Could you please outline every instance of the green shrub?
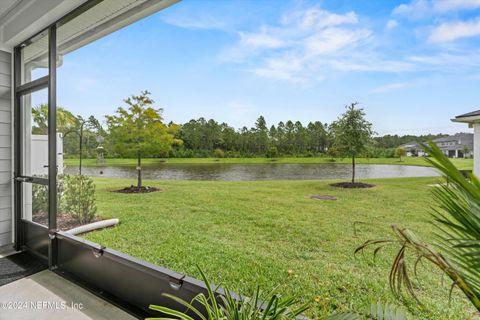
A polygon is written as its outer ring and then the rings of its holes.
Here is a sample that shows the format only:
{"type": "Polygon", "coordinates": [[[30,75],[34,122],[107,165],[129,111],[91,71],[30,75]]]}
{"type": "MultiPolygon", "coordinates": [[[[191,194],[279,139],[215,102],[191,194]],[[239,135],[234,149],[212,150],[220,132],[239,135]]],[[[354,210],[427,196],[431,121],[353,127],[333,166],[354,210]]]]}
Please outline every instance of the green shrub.
{"type": "Polygon", "coordinates": [[[214,150],[214,157],[217,158],[224,158],[225,154],[223,150],[218,148],[214,150]]]}
{"type": "Polygon", "coordinates": [[[278,150],[276,146],[271,146],[267,151],[266,156],[269,158],[274,158],[278,156],[278,150]]]}
{"type": "Polygon", "coordinates": [[[48,211],[48,187],[44,185],[38,184],[32,184],[32,213],[36,213],[43,212],[47,213],[48,211]]]}
{"type": "MultiPolygon", "coordinates": [[[[39,184],[32,184],[32,213],[43,212],[48,213],[48,186],[43,185],[39,184]]],[[[64,208],[63,204],[64,184],[64,175],[58,175],[57,180],[57,205],[58,211],[62,211],[64,208]]],[[[37,176],[43,178],[48,178],[48,175],[37,176]]]]}
{"type": "Polygon", "coordinates": [[[82,175],[67,175],[65,178],[65,189],[63,199],[65,211],[77,219],[83,224],[91,222],[94,218],[97,210],[95,195],[95,186],[92,178],[82,175]]]}

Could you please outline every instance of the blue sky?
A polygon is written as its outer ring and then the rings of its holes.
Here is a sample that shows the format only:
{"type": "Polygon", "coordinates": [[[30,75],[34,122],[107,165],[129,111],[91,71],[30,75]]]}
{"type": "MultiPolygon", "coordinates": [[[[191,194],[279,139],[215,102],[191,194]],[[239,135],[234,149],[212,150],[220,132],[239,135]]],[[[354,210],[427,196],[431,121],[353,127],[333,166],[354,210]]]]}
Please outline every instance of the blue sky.
{"type": "Polygon", "coordinates": [[[67,55],[58,73],[58,104],[84,116],[92,114],[101,119],[121,105],[123,99],[144,89],[150,90],[158,108],[163,107],[165,120],[181,123],[201,116],[230,124],[235,127],[252,126],[259,115],[264,115],[269,124],[289,120],[332,122],[349,102],[359,101],[379,134],[412,134],[469,131],[464,125],[451,123],[449,119],[456,115],[480,108],[480,0],[381,0],[359,1],[335,0],[313,1],[229,1],[186,0],[67,55]]]}

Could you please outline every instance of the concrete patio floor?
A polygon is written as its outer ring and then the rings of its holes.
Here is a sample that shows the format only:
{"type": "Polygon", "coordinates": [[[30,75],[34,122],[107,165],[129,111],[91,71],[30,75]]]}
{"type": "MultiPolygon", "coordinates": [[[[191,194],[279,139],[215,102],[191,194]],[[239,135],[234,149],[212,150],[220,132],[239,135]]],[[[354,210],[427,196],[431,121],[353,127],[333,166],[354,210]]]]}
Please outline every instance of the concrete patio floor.
{"type": "Polygon", "coordinates": [[[56,274],[50,271],[46,270],[10,283],[0,287],[0,320],[29,320],[33,319],[38,320],[64,319],[81,320],[93,319],[98,320],[105,319],[128,320],[136,318],[118,308],[99,298],[91,293],[56,274]]]}

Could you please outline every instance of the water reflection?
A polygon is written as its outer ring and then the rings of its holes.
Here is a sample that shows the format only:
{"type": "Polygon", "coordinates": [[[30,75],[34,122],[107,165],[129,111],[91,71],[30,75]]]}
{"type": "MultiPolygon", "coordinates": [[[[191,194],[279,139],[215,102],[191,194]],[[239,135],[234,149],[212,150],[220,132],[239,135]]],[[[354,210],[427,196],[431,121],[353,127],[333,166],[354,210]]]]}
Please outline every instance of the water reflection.
{"type": "MultiPolygon", "coordinates": [[[[213,180],[236,181],[273,180],[320,180],[347,179],[351,177],[351,165],[333,163],[329,164],[220,164],[161,164],[153,166],[144,166],[143,171],[143,178],[153,180],[213,180]]],[[[359,179],[376,178],[414,177],[439,176],[434,168],[415,166],[389,165],[369,165],[361,164],[356,166],[356,175],[359,179]]],[[[135,167],[125,166],[120,167],[108,166],[101,167],[82,167],[83,174],[100,177],[135,179],[136,175],[135,167]]],[[[67,167],[65,173],[75,174],[78,172],[78,167],[67,167]]]]}

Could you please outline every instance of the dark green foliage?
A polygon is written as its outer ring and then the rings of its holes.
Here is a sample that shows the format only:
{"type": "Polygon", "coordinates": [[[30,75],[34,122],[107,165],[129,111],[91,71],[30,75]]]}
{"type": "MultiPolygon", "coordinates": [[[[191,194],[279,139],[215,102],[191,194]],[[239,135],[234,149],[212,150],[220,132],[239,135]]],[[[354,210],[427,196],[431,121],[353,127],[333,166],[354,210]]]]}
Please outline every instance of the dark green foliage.
{"type": "Polygon", "coordinates": [[[355,102],[350,105],[346,106],[346,112],[339,117],[336,121],[332,123],[331,128],[334,138],[334,145],[342,156],[348,157],[352,159],[352,183],[355,183],[355,159],[365,152],[372,141],[372,124],[365,119],[365,114],[362,109],[356,108],[359,103],[355,102]]]}
{"type": "Polygon", "coordinates": [[[48,187],[44,185],[38,184],[31,184],[32,190],[32,211],[33,213],[48,212],[48,187]]]}
{"type": "Polygon", "coordinates": [[[219,123],[212,119],[208,120],[201,118],[197,120],[192,120],[182,125],[175,135],[176,138],[183,141],[183,146],[173,151],[172,156],[177,157],[208,157],[217,149],[222,149],[227,157],[273,157],[286,155],[305,156],[317,155],[325,152],[331,142],[327,130],[327,126],[318,121],[309,123],[306,128],[299,122],[287,121],[285,125],[282,121],[277,126],[273,125],[269,128],[264,117],[260,116],[255,123],[254,127],[250,129],[246,127],[236,130],[225,123],[219,123]]]}
{"type": "MultiPolygon", "coordinates": [[[[39,184],[31,184],[32,190],[32,213],[39,212],[48,212],[48,186],[43,185],[39,184]]],[[[64,207],[63,202],[63,197],[65,193],[64,184],[64,179],[65,175],[57,175],[57,206],[59,211],[63,210],[64,207]]],[[[48,178],[48,175],[41,175],[37,177],[48,178]]]]}
{"type": "Polygon", "coordinates": [[[106,116],[109,134],[108,145],[111,150],[122,157],[135,157],[138,161],[137,165],[138,177],[137,187],[142,187],[141,166],[141,159],[144,157],[167,156],[172,147],[176,143],[174,136],[176,129],[167,126],[163,123],[162,110],[153,108],[154,101],[150,97],[150,92],[146,91],[142,91],[140,95],[134,95],[124,100],[128,107],[126,109],[122,107],[118,108],[115,115],[106,116]]]}
{"type": "Polygon", "coordinates": [[[84,175],[66,175],[64,179],[65,187],[62,202],[66,212],[74,217],[83,224],[91,222],[94,218],[97,211],[95,193],[95,185],[92,178],[84,175]]]}
{"type": "MultiPolygon", "coordinates": [[[[217,288],[214,288],[203,272],[199,269],[203,280],[206,286],[208,294],[199,294],[190,301],[186,301],[173,295],[167,294],[162,294],[185,307],[185,312],[175,310],[162,306],[150,305],[149,308],[171,316],[175,319],[190,320],[196,319],[207,320],[261,320],[296,320],[298,316],[310,308],[307,304],[302,304],[299,300],[292,298],[285,298],[274,291],[270,292],[262,292],[258,286],[251,297],[240,296],[238,300],[233,293],[227,289],[220,295],[216,293],[217,288]],[[199,304],[207,312],[204,315],[198,308],[199,304]],[[187,316],[187,312],[195,314],[195,317],[187,316]],[[263,301],[263,308],[258,307],[263,301]]],[[[149,318],[150,320],[157,319],[168,319],[166,318],[149,318]]]]}

